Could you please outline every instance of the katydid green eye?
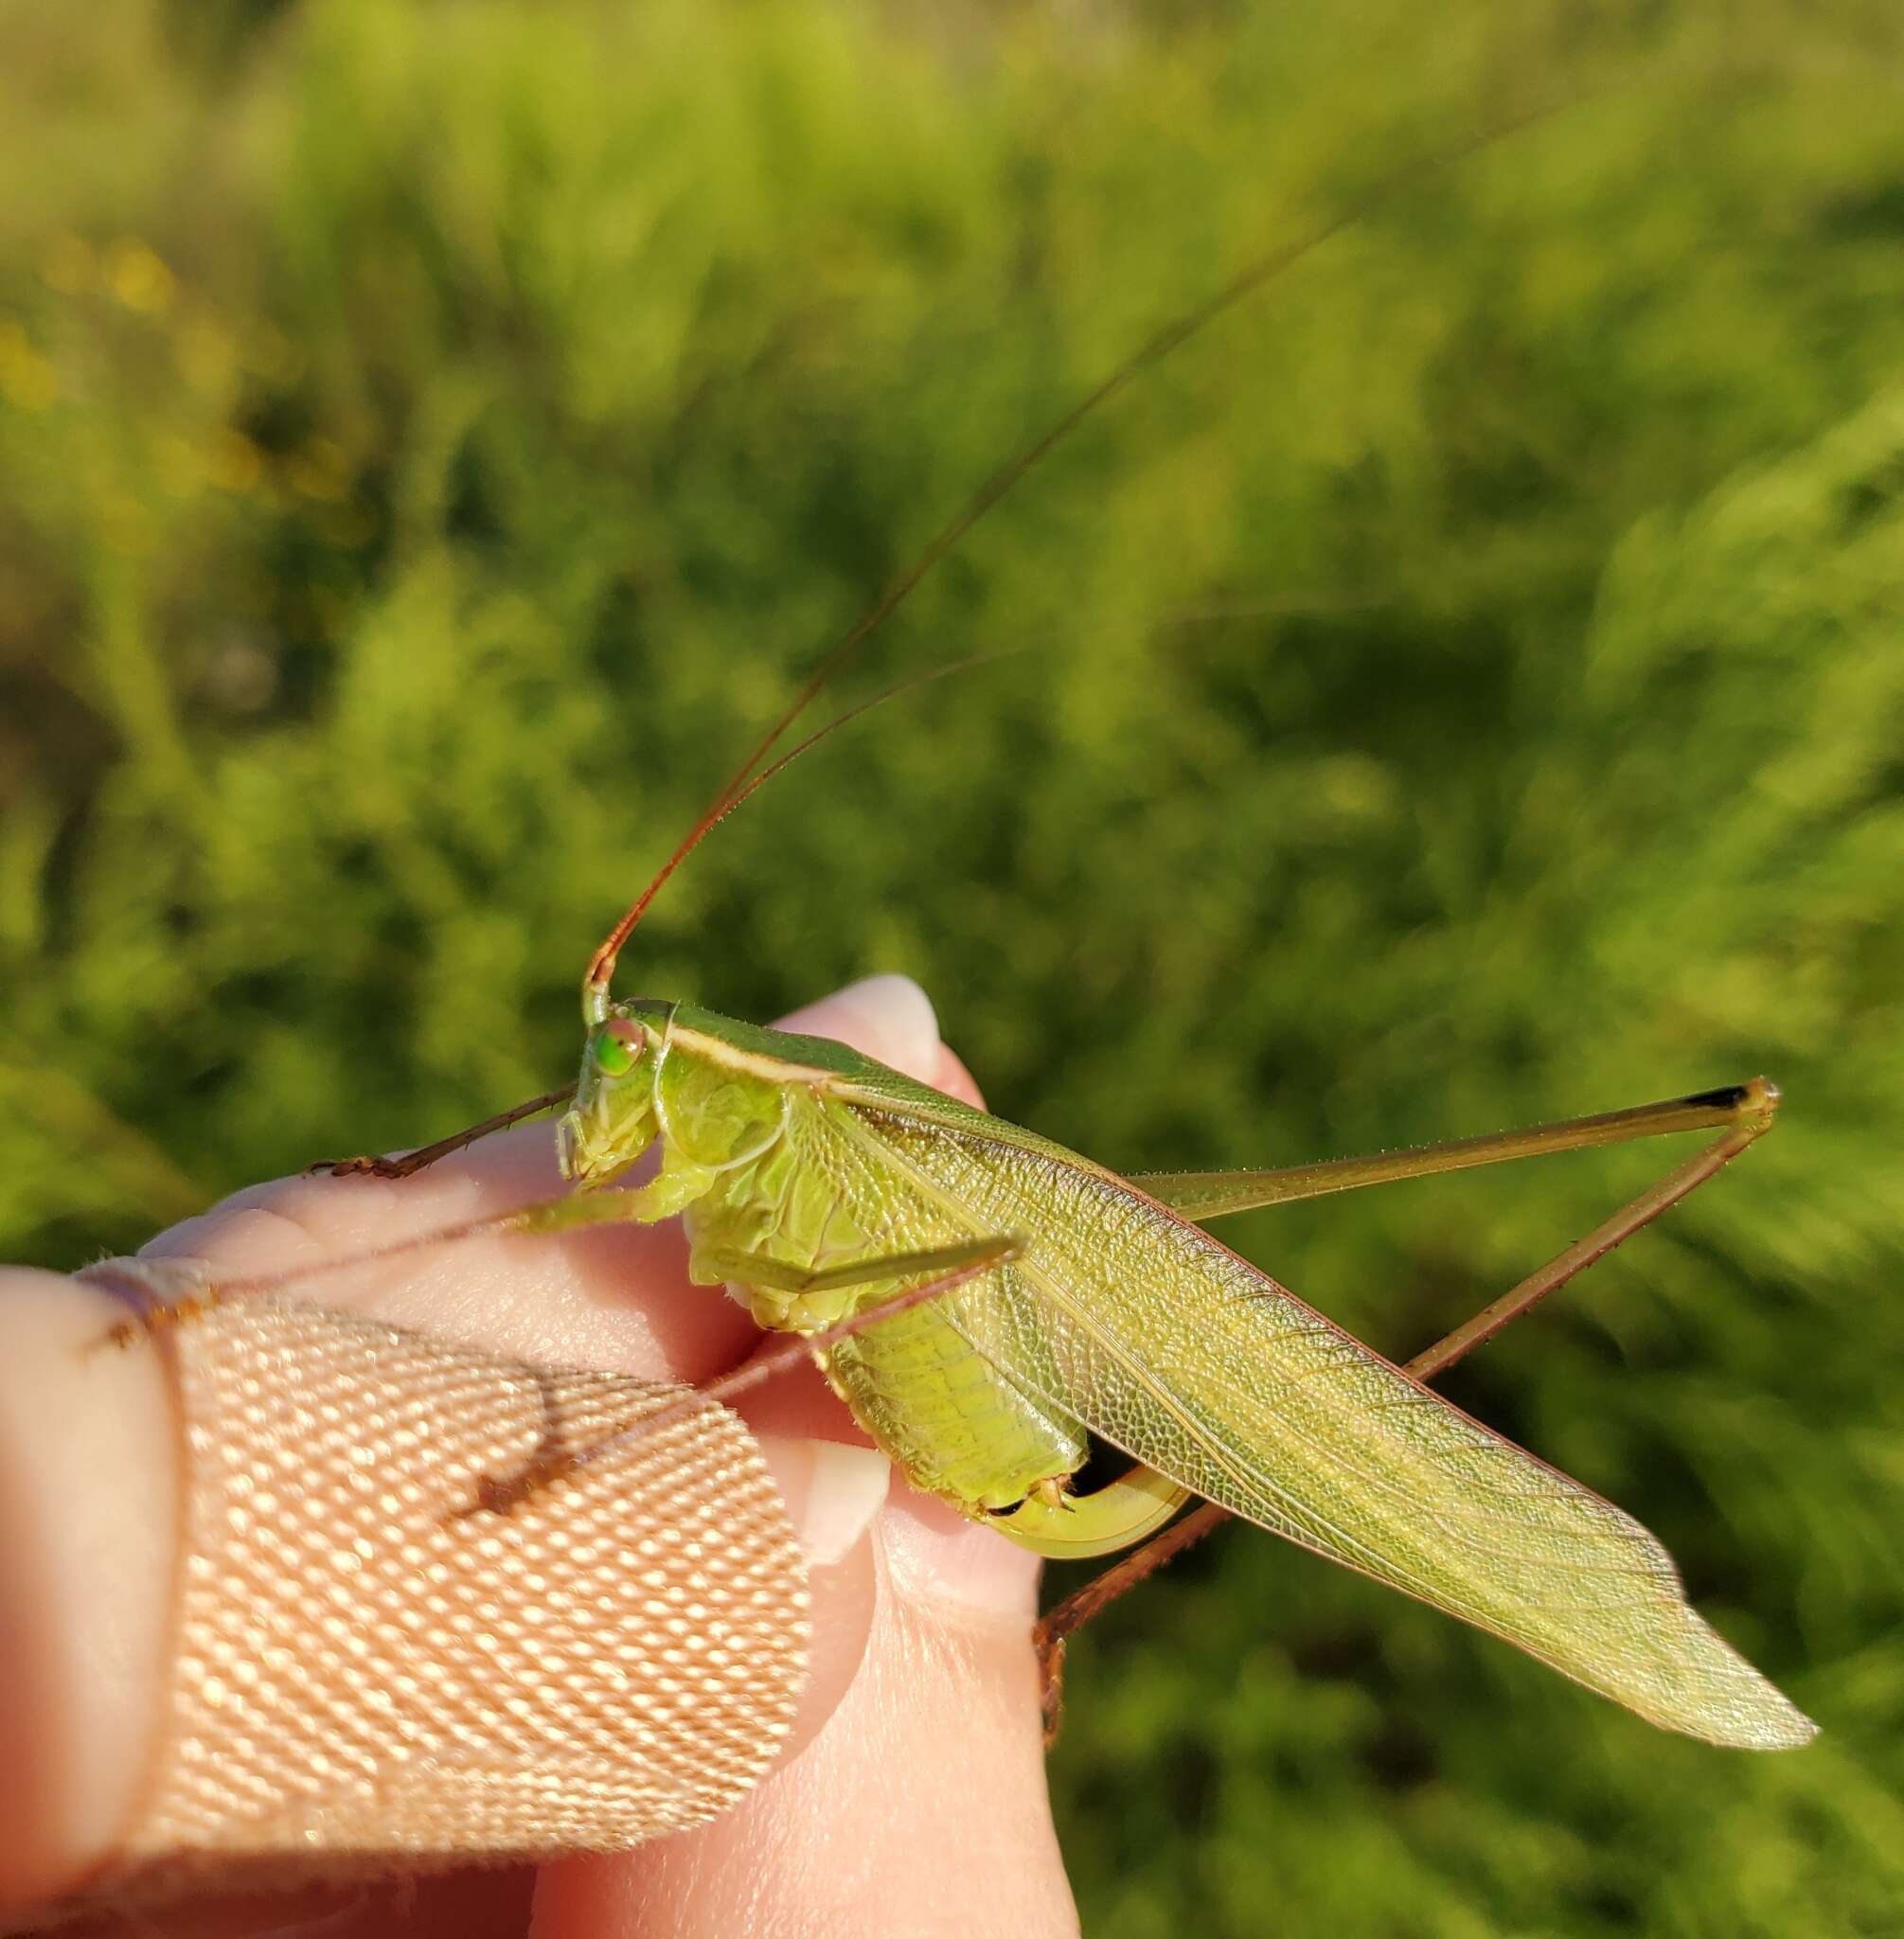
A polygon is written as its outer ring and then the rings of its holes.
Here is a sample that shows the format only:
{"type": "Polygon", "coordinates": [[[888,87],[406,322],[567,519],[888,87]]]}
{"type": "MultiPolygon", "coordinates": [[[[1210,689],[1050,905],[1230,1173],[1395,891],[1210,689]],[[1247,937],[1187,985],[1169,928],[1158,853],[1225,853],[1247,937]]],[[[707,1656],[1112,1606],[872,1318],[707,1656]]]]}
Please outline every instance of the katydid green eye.
{"type": "Polygon", "coordinates": [[[607,1076],[620,1076],[632,1070],[638,1058],[639,1048],[611,1027],[596,1036],[594,1052],[596,1067],[607,1076]]]}

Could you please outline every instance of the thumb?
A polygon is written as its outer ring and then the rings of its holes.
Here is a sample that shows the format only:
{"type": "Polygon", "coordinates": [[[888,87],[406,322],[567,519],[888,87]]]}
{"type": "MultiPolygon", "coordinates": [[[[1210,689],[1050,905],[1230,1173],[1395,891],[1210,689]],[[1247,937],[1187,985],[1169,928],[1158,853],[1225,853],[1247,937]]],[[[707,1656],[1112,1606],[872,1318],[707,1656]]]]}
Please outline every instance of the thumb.
{"type": "Polygon", "coordinates": [[[982,1580],[959,1544],[1008,1545],[982,1527],[952,1532],[897,1503],[883,1510],[875,1528],[878,1600],[870,1641],[854,1682],[818,1737],[725,1817],[623,1858],[572,1861],[544,1869],[537,1896],[534,1939],[596,1939],[635,1932],[677,1939],[722,1939],[740,1931],[770,1939],[826,1932],[829,1939],[889,1939],[889,1935],[1010,1934],[1013,1939],[1068,1939],[1078,1928],[1054,1830],[1045,1781],[1037,1673],[1028,1641],[1033,1609],[1026,1584],[1008,1593],[1005,1568],[982,1580]]]}

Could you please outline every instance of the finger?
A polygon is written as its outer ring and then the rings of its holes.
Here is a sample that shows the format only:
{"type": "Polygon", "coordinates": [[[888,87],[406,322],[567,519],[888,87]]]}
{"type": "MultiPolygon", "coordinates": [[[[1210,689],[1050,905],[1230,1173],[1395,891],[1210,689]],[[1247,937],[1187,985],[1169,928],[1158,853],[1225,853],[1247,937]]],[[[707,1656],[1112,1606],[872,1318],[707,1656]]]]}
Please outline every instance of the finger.
{"type": "Polygon", "coordinates": [[[863,1054],[922,1082],[933,1082],[942,1048],[936,1013],[924,990],[909,977],[883,973],[862,980],[784,1017],[775,1027],[794,1034],[816,1035],[849,1043],[863,1054]]]}
{"type": "Polygon", "coordinates": [[[549,1126],[533,1123],[514,1127],[405,1180],[299,1176],[250,1187],[149,1242],[140,1258],[186,1257],[203,1261],[214,1277],[261,1276],[322,1264],[322,1274],[296,1282],[294,1295],[537,1363],[588,1365],[612,1371],[699,1380],[732,1364],[748,1350],[758,1331],[739,1307],[686,1278],[686,1245],[678,1223],[613,1225],[533,1237],[485,1233],[378,1259],[361,1257],[374,1250],[560,1197],[565,1192],[549,1126]]]}

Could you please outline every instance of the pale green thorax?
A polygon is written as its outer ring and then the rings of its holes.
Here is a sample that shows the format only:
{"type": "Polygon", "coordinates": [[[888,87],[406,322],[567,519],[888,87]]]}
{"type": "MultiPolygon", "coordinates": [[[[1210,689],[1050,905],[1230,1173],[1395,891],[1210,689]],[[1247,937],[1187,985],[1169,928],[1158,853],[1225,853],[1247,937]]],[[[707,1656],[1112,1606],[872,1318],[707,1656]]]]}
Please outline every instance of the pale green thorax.
{"type": "Polygon", "coordinates": [[[717,1179],[732,1175],[768,1152],[779,1136],[787,1113],[786,1083],[811,1069],[728,1041],[738,1027],[700,1010],[688,1012],[699,1027],[677,1026],[685,1005],[661,1000],[636,999],[610,1005],[603,1021],[588,1029],[573,1103],[558,1127],[558,1155],[562,1173],[586,1191],[616,1183],[659,1141],[663,1162],[657,1174],[632,1195],[645,1219],[670,1216],[703,1195],[717,1179]]]}

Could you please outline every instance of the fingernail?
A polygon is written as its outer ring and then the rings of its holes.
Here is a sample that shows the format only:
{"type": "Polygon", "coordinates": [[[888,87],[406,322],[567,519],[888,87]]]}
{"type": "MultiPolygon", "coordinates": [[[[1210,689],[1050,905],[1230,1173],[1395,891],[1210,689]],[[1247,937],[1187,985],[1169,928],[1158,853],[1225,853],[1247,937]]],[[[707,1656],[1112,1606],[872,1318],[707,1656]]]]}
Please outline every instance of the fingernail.
{"type": "Polygon", "coordinates": [[[887,1498],[892,1468],[886,1456],[873,1449],[816,1439],[794,1439],[762,1435],[758,1445],[785,1502],[810,1568],[825,1568],[838,1561],[862,1539],[887,1498]]]}
{"type": "Polygon", "coordinates": [[[939,1043],[938,1024],[931,1000],[912,978],[898,974],[882,974],[862,980],[783,1019],[782,1028],[841,1038],[867,1055],[929,1083],[937,1070],[939,1043]]]}

